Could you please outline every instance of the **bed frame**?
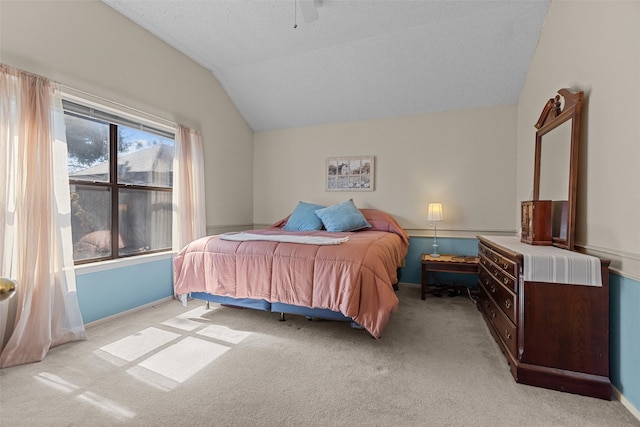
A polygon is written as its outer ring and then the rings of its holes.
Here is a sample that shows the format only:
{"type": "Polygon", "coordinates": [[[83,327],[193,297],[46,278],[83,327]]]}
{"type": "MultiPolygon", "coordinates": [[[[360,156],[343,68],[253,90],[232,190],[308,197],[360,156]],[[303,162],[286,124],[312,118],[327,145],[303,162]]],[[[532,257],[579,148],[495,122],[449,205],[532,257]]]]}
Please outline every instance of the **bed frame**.
{"type": "MultiPolygon", "coordinates": [[[[194,299],[206,301],[208,309],[211,302],[220,304],[224,306],[239,308],[243,308],[280,313],[280,321],[286,321],[286,314],[299,315],[305,316],[309,320],[318,319],[350,322],[352,328],[357,329],[365,329],[350,317],[348,317],[339,312],[327,309],[312,308],[276,302],[271,303],[263,299],[239,298],[235,298],[224,296],[214,295],[204,292],[192,292],[190,296],[194,299]]],[[[397,268],[397,276],[399,281],[402,274],[402,268],[397,268]]],[[[392,286],[396,292],[398,289],[398,282],[392,286]]]]}

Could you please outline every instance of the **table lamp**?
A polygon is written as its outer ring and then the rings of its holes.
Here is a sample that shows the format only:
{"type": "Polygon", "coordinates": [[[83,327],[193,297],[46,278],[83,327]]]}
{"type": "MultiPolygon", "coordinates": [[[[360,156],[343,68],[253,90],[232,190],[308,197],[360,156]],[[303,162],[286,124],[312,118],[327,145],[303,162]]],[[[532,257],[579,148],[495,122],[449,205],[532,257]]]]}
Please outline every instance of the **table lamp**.
{"type": "Polygon", "coordinates": [[[438,257],[440,256],[437,251],[438,246],[437,241],[437,222],[443,221],[443,208],[442,203],[438,202],[436,203],[429,203],[428,207],[428,211],[427,220],[434,223],[434,234],[433,253],[430,255],[433,257],[438,257]]]}

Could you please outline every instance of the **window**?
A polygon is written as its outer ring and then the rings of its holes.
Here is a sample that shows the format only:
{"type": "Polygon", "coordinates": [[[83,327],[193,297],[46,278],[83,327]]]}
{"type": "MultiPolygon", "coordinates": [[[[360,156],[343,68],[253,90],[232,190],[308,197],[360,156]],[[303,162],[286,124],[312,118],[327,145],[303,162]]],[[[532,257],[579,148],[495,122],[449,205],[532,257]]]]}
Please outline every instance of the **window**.
{"type": "Polygon", "coordinates": [[[68,149],[68,166],[71,196],[71,219],[74,248],[74,260],[78,263],[117,258],[171,249],[173,161],[175,140],[173,133],[124,117],[64,100],[66,133],[68,149]]]}

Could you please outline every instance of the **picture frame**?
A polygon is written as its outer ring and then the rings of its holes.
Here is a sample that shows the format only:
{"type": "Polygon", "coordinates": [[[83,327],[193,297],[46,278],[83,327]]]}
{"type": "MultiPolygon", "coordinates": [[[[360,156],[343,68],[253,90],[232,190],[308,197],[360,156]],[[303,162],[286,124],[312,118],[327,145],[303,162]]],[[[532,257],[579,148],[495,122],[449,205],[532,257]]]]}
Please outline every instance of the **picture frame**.
{"type": "Polygon", "coordinates": [[[333,157],[327,158],[326,165],[326,191],[374,191],[375,161],[374,156],[344,156],[340,157],[333,157]]]}

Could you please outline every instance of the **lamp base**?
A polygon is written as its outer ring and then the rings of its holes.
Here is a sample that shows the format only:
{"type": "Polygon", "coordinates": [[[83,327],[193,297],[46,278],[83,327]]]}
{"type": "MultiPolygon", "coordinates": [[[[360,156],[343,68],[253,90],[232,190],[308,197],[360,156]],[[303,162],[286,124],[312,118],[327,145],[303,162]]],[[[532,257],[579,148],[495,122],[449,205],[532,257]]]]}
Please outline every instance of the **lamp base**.
{"type": "Polygon", "coordinates": [[[429,255],[432,256],[430,257],[436,258],[440,256],[437,251],[438,251],[438,246],[439,246],[434,240],[434,244],[432,245],[433,249],[433,253],[429,255]]]}

